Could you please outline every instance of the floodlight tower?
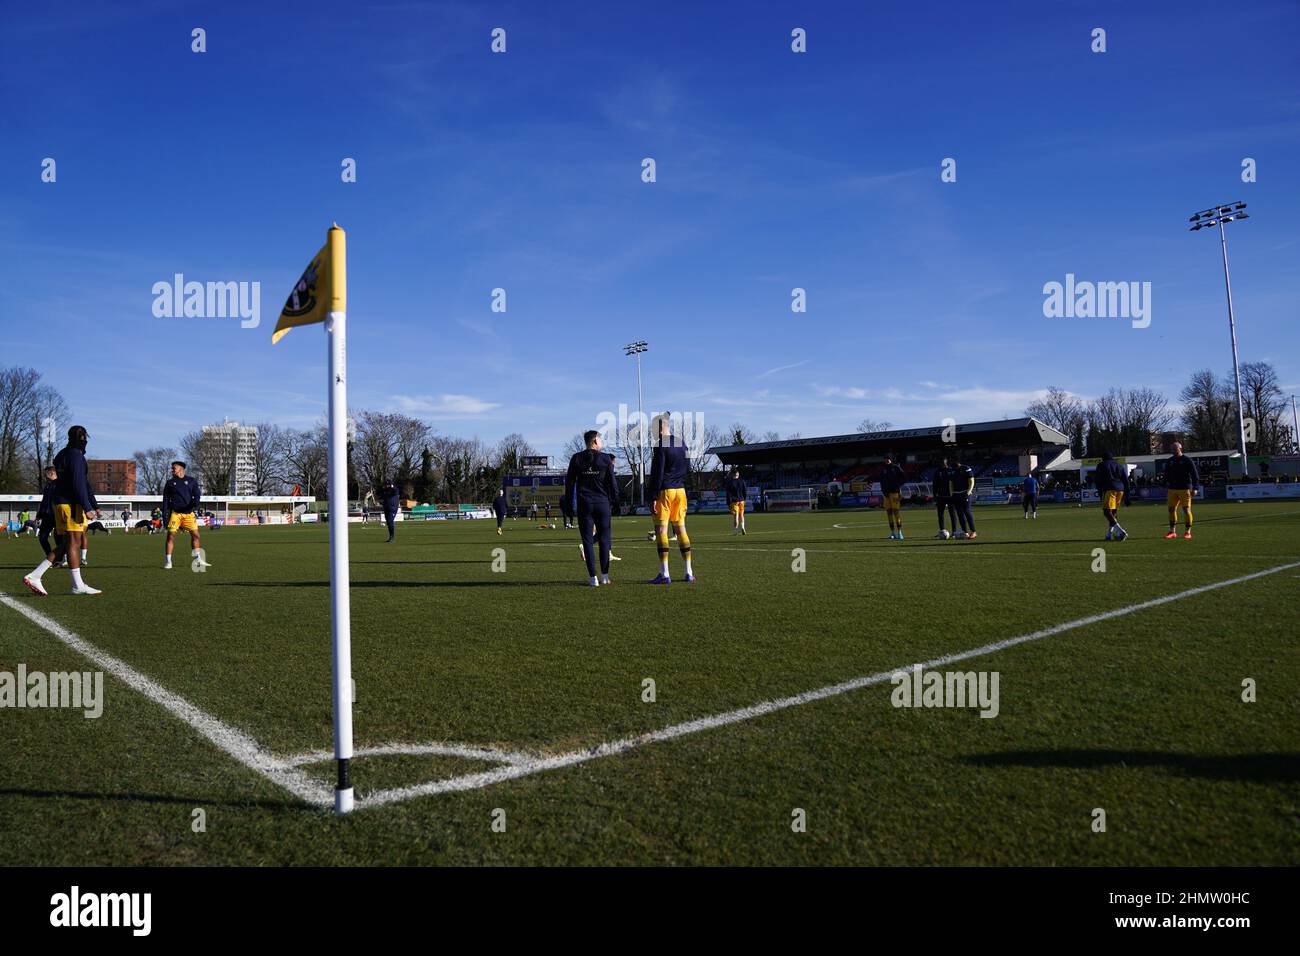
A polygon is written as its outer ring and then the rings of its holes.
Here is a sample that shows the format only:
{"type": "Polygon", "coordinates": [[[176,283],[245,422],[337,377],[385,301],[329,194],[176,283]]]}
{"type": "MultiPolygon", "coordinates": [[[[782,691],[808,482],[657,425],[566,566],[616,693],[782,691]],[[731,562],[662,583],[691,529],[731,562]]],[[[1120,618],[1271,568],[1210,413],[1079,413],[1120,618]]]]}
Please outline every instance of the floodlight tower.
{"type": "Polygon", "coordinates": [[[1239,449],[1242,461],[1242,478],[1249,476],[1249,467],[1244,425],[1244,418],[1236,333],[1226,248],[1226,235],[1223,224],[1250,217],[1245,211],[1247,205],[1243,201],[1202,210],[1189,218],[1192,224],[1190,232],[1217,225],[1219,229],[1224,269],[1237,404],[1239,432],[1239,449]]]}
{"type": "Polygon", "coordinates": [[[641,375],[640,354],[648,350],[648,344],[644,341],[639,341],[625,345],[625,355],[636,357],[638,400],[638,508],[644,504],[644,418],[641,375]]]}

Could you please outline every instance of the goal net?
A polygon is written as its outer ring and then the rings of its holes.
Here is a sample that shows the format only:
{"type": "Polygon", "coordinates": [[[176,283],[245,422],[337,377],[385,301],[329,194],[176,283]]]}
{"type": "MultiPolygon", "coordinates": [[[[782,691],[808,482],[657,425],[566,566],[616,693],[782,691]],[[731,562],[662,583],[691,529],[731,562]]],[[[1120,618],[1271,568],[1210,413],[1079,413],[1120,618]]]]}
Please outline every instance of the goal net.
{"type": "Polygon", "coordinates": [[[774,489],[764,492],[766,510],[771,512],[782,511],[808,511],[815,510],[817,499],[817,489],[810,487],[803,488],[774,489]]]}

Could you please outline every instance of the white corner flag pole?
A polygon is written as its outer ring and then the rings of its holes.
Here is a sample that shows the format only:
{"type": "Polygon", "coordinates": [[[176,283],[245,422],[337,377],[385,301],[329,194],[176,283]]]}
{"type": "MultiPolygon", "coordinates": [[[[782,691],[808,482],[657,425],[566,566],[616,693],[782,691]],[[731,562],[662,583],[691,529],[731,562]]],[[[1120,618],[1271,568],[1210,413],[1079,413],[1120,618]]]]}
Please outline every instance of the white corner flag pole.
{"type": "Polygon", "coordinates": [[[335,791],[335,812],[342,815],[353,810],[354,797],[349,768],[353,748],[352,721],[348,523],[346,359],[346,312],[330,312],[326,324],[329,349],[330,394],[329,401],[329,471],[331,591],[333,662],[333,699],[335,752],[338,768],[338,779],[335,791]]]}
{"type": "Polygon", "coordinates": [[[330,312],[325,323],[329,345],[329,448],[328,471],[329,487],[334,729],[338,779],[335,791],[335,812],[344,815],[354,808],[354,794],[350,778],[350,761],[353,755],[348,526],[346,358],[346,312],[330,312]]]}

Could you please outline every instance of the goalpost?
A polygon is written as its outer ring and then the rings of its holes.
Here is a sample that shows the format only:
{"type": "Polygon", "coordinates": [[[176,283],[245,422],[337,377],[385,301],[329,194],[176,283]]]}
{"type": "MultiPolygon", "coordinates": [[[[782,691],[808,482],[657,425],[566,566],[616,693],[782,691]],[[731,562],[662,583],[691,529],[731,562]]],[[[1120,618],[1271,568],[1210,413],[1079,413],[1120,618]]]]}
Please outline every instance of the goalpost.
{"type": "Polygon", "coordinates": [[[765,510],[769,512],[776,512],[781,511],[790,512],[811,511],[816,509],[818,489],[811,487],[774,489],[764,492],[765,510]]]}

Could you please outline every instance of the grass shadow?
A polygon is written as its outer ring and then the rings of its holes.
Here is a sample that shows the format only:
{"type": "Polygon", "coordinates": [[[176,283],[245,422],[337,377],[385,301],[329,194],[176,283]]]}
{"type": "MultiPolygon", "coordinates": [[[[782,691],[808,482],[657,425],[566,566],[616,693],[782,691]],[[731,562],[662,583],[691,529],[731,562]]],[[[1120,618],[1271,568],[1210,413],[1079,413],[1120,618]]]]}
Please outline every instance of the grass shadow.
{"type": "Polygon", "coordinates": [[[1261,753],[1210,755],[1189,754],[1166,751],[1129,751],[1106,749],[1071,749],[1065,750],[1009,751],[963,757],[963,762],[986,767],[1024,766],[1029,767],[1060,767],[1074,769],[1101,769],[1115,767],[1163,768],[1171,772],[1185,776],[1219,780],[1231,780],[1261,783],[1287,783],[1300,782],[1300,753],[1261,753]]]}

